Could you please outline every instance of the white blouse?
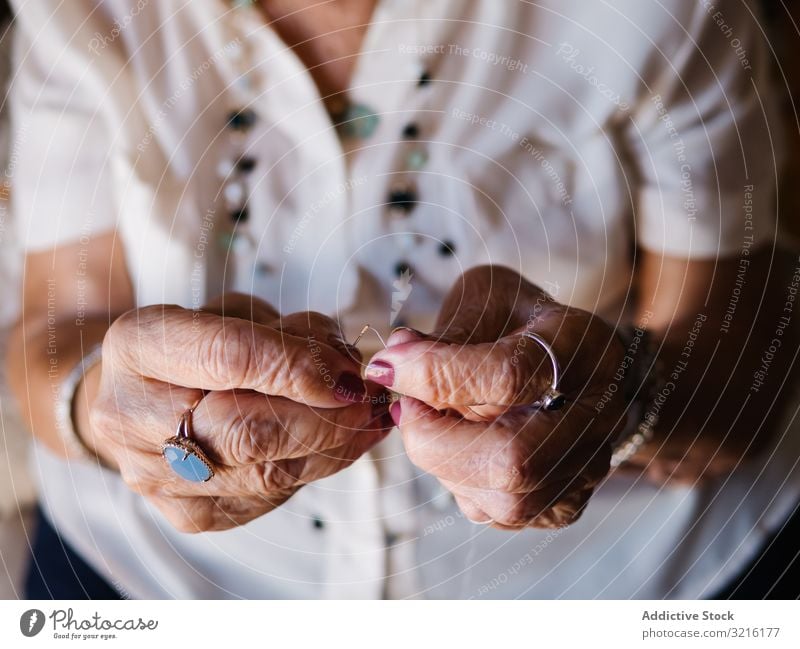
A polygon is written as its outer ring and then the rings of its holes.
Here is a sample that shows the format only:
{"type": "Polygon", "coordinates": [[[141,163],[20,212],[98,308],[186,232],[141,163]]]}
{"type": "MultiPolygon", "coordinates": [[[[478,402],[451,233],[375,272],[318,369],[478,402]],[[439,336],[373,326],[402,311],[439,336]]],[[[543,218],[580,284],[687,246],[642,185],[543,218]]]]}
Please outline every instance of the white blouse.
{"type": "MultiPolygon", "coordinates": [[[[694,259],[739,254],[745,235],[762,242],[774,238],[772,195],[776,135],[769,97],[764,43],[746,3],[718,0],[724,28],[705,3],[682,0],[522,1],[382,0],[378,4],[353,75],[350,96],[363,110],[364,137],[342,139],[334,128],[309,72],[254,8],[237,8],[220,0],[72,0],[57,5],[43,0],[18,0],[17,78],[11,104],[20,148],[13,201],[20,236],[27,250],[43,250],[118,229],[139,304],[175,303],[194,308],[226,289],[260,295],[285,313],[311,309],[337,315],[350,334],[367,321],[384,330],[403,322],[423,329],[431,325],[443,294],[464,269],[483,262],[509,265],[565,302],[617,319],[630,301],[633,247],[694,259]],[[239,109],[251,110],[256,122],[247,133],[233,134],[227,123],[239,109]],[[242,153],[256,162],[244,186],[231,166],[242,153]],[[753,219],[744,219],[745,193],[753,195],[753,219]],[[233,219],[245,194],[248,218],[233,219]]],[[[745,562],[800,491],[782,452],[767,465],[780,484],[754,480],[759,468],[739,470],[722,488],[662,488],[615,476],[601,487],[579,523],[565,530],[511,533],[470,526],[432,479],[411,467],[395,434],[368,456],[338,475],[304,488],[281,509],[234,531],[189,536],[176,533],[144,499],[130,493],[116,475],[76,463],[67,464],[37,448],[36,468],[46,509],[64,535],[111,582],[136,597],[694,597],[712,593],[745,562]]],[[[782,443],[797,444],[796,429],[782,443]]]]}

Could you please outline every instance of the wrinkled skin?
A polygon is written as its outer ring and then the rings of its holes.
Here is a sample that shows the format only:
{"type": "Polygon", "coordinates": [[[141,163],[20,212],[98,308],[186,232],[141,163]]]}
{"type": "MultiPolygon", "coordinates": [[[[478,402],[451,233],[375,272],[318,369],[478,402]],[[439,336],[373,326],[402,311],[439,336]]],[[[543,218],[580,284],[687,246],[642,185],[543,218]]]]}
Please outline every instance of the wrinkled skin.
{"type": "Polygon", "coordinates": [[[448,294],[438,319],[436,331],[427,335],[405,329],[398,330],[388,340],[388,348],[372,357],[366,376],[405,396],[391,409],[412,463],[437,477],[454,497],[469,520],[505,529],[561,527],[578,519],[599,481],[608,474],[611,446],[625,422],[621,391],[597,413],[595,406],[613,379],[625,351],[610,327],[588,312],[560,305],[508,268],[483,266],[467,271],[448,294]],[[563,373],[560,387],[569,400],[561,411],[541,411],[530,407],[551,383],[551,362],[537,343],[519,336],[527,329],[551,341],[563,373]]]}
{"type": "Polygon", "coordinates": [[[189,532],[223,530],[247,523],[282,504],[306,483],[319,480],[350,465],[387,434],[391,426],[385,392],[374,387],[361,393],[353,387],[367,389],[360,377],[356,354],[338,338],[338,327],[331,319],[316,313],[300,313],[282,317],[269,305],[249,296],[231,294],[197,313],[174,306],[154,306],[132,310],[115,321],[104,339],[100,391],[90,410],[90,443],[108,463],[118,468],[127,485],[153,503],[178,530],[189,532]],[[215,476],[206,483],[191,483],[174,474],[160,455],[160,442],[174,435],[180,415],[208,390],[193,416],[194,438],[215,466],[215,476]],[[338,379],[343,373],[352,374],[345,390],[338,379]]]}

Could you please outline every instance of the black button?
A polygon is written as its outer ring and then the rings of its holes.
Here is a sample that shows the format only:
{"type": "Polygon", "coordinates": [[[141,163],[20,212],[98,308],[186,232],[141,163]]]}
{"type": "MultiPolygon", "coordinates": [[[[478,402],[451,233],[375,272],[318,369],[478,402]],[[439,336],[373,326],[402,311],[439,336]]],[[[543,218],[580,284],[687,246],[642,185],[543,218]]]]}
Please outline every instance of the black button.
{"type": "Polygon", "coordinates": [[[408,139],[416,139],[419,135],[419,126],[415,123],[408,123],[403,130],[402,134],[403,138],[408,139]]]}
{"type": "Polygon", "coordinates": [[[411,211],[414,207],[417,201],[417,197],[415,192],[412,188],[406,187],[390,190],[389,199],[389,204],[394,207],[407,211],[411,211]]]}
{"type": "Polygon", "coordinates": [[[313,526],[314,528],[319,530],[323,529],[325,525],[323,520],[320,519],[315,517],[313,520],[313,526]]]}
{"type": "Polygon", "coordinates": [[[270,274],[274,272],[274,268],[269,264],[263,261],[259,261],[256,265],[256,270],[258,274],[265,275],[270,274]]]}
{"type": "Polygon", "coordinates": [[[385,538],[386,546],[389,547],[395,546],[400,539],[399,534],[394,533],[390,532],[386,532],[385,538]]]}
{"type": "Polygon", "coordinates": [[[401,261],[396,264],[394,269],[395,275],[399,277],[409,272],[411,268],[409,264],[405,261],[401,261]]]}
{"type": "Polygon", "coordinates": [[[420,76],[418,80],[418,86],[423,87],[429,85],[432,79],[430,72],[426,70],[420,76]]]}
{"type": "Polygon", "coordinates": [[[238,172],[244,173],[248,173],[252,172],[258,162],[255,158],[247,156],[243,156],[237,160],[236,164],[236,168],[238,172]]]}
{"type": "Polygon", "coordinates": [[[455,244],[451,241],[443,241],[439,247],[439,254],[442,256],[451,256],[455,254],[455,244]]]}
{"type": "Polygon", "coordinates": [[[254,111],[250,109],[242,109],[233,111],[229,114],[227,123],[230,128],[239,131],[245,131],[251,128],[256,123],[256,115],[254,111]]]}
{"type": "Polygon", "coordinates": [[[243,223],[247,221],[249,217],[248,207],[244,206],[239,209],[231,212],[231,220],[236,223],[243,223]]]}

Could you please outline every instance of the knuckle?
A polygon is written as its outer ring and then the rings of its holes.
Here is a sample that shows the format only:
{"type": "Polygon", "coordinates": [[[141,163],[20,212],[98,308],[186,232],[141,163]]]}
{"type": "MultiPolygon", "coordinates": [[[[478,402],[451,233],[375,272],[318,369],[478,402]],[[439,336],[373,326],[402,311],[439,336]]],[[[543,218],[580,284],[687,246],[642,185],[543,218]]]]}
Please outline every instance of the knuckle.
{"type": "Polygon", "coordinates": [[[253,355],[252,350],[252,340],[245,329],[237,323],[229,322],[210,333],[208,343],[199,347],[201,357],[198,364],[205,372],[209,376],[218,378],[228,377],[232,386],[240,384],[244,378],[252,374],[253,355]]]}
{"type": "Polygon", "coordinates": [[[409,359],[409,362],[414,364],[415,370],[419,377],[419,388],[432,394],[433,400],[442,403],[448,403],[457,400],[459,396],[460,388],[464,381],[459,370],[461,364],[457,362],[449,362],[438,355],[435,351],[429,349],[422,352],[418,358],[409,359]]]}
{"type": "Polygon", "coordinates": [[[409,460],[416,466],[424,469],[427,464],[426,459],[428,454],[428,450],[426,444],[421,436],[415,434],[414,430],[410,425],[406,425],[401,429],[401,433],[406,454],[409,460]]]}
{"type": "Polygon", "coordinates": [[[497,366],[497,370],[492,378],[492,391],[495,397],[496,405],[510,405],[523,402],[532,401],[536,398],[533,393],[537,393],[535,377],[539,368],[533,366],[533,362],[519,362],[519,358],[512,353],[504,356],[497,366]]]}
{"type": "Polygon", "coordinates": [[[261,465],[257,469],[258,487],[262,493],[282,493],[293,489],[297,484],[299,480],[299,473],[302,471],[303,461],[293,460],[269,462],[261,465]]]}
{"type": "Polygon", "coordinates": [[[507,525],[518,527],[528,525],[538,512],[532,512],[529,506],[525,501],[524,497],[518,496],[509,501],[500,521],[507,525]]]}
{"type": "Polygon", "coordinates": [[[266,420],[257,413],[251,410],[246,410],[233,417],[223,426],[219,437],[221,450],[227,461],[236,465],[244,465],[251,464],[264,457],[275,457],[272,454],[280,450],[282,435],[270,434],[269,427],[270,420],[266,420]]]}
{"type": "Polygon", "coordinates": [[[539,478],[533,460],[533,454],[527,444],[515,439],[506,444],[502,457],[501,465],[503,473],[500,482],[500,487],[503,491],[512,492],[522,492],[532,490],[539,478]]]}
{"type": "Polygon", "coordinates": [[[92,406],[89,412],[89,424],[96,439],[104,443],[113,441],[114,437],[112,433],[118,426],[119,415],[116,410],[111,408],[109,402],[99,397],[92,406]]]}
{"type": "Polygon", "coordinates": [[[141,495],[153,495],[151,494],[145,494],[146,486],[138,472],[128,463],[119,465],[119,473],[122,480],[129,489],[134,492],[141,495]]]}
{"type": "Polygon", "coordinates": [[[209,528],[209,517],[208,507],[201,505],[193,505],[190,510],[185,503],[168,502],[167,503],[162,503],[159,508],[167,520],[174,529],[181,533],[188,534],[196,534],[205,531],[209,528]]]}

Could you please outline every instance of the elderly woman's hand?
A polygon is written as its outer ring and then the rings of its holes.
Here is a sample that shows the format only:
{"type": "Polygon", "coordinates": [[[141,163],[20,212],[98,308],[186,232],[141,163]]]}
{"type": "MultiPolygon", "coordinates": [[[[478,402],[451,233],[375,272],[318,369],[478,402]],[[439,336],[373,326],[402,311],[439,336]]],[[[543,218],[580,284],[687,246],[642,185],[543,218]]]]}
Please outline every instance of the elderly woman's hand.
{"type": "Polygon", "coordinates": [[[435,333],[425,336],[402,328],[390,337],[387,349],[372,357],[365,376],[405,396],[391,409],[394,420],[399,425],[408,455],[417,466],[439,478],[471,521],[490,523],[499,528],[558,527],[577,520],[598,482],[609,472],[610,442],[624,423],[620,390],[598,410],[594,409],[613,381],[624,352],[612,329],[590,313],[560,305],[516,273],[501,267],[480,267],[468,271],[446,297],[435,333]],[[521,333],[534,332],[551,343],[562,371],[560,389],[568,399],[562,410],[548,411],[531,408],[550,385],[553,365],[541,346],[521,333]]]}
{"type": "Polygon", "coordinates": [[[190,532],[227,529],[247,522],[279,506],[305,484],[330,475],[346,467],[386,435],[391,425],[385,391],[374,385],[369,389],[359,376],[358,359],[339,337],[335,322],[317,313],[302,313],[282,318],[269,306],[255,298],[234,294],[197,312],[173,306],[152,306],[131,311],[114,322],[104,341],[100,390],[90,409],[90,425],[84,436],[100,456],[117,467],[128,486],[151,500],[177,529],[190,532]],[[195,483],[175,475],[161,455],[160,444],[175,433],[181,414],[205,393],[193,416],[193,438],[214,465],[215,475],[207,483],[195,483]]]}

